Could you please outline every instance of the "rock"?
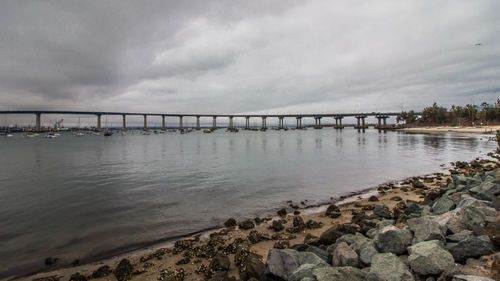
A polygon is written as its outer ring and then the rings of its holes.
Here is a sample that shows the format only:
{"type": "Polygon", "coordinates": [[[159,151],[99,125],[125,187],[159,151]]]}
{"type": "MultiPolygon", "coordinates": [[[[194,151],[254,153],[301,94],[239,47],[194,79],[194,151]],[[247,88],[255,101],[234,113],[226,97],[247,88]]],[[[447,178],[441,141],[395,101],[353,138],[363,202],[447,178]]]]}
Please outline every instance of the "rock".
{"type": "Polygon", "coordinates": [[[321,249],[315,246],[310,246],[306,251],[314,254],[326,262],[328,262],[328,256],[329,256],[328,252],[321,249]]]}
{"type": "Polygon", "coordinates": [[[500,224],[499,220],[494,222],[488,222],[482,233],[483,235],[487,235],[493,244],[495,248],[495,249],[499,250],[500,248],[500,224]]]}
{"type": "Polygon", "coordinates": [[[337,218],[341,216],[340,208],[334,204],[331,204],[327,209],[325,215],[331,218],[337,218]]]}
{"type": "Polygon", "coordinates": [[[58,258],[53,257],[50,257],[46,258],[44,262],[45,264],[45,265],[49,266],[55,264],[58,260],[58,258]]]}
{"type": "Polygon", "coordinates": [[[469,275],[455,275],[452,280],[453,281],[493,281],[495,280],[485,277],[469,275]]]}
{"type": "Polygon", "coordinates": [[[320,244],[329,245],[335,243],[335,241],[343,235],[345,234],[339,230],[339,226],[338,224],[336,225],[331,227],[321,234],[319,238],[319,242],[320,244]]]}
{"type": "Polygon", "coordinates": [[[228,256],[224,254],[219,252],[213,257],[209,267],[212,271],[228,271],[230,266],[230,261],[228,256]]]}
{"type": "Polygon", "coordinates": [[[445,227],[452,233],[458,233],[464,230],[467,230],[467,227],[465,223],[464,214],[463,210],[458,208],[451,211],[445,213],[441,215],[434,217],[434,220],[440,224],[441,226],[445,227]]]}
{"type": "Polygon", "coordinates": [[[247,238],[252,244],[255,244],[261,241],[265,240],[269,240],[269,236],[268,238],[267,236],[262,234],[255,230],[252,230],[249,234],[247,238]]]}
{"type": "Polygon", "coordinates": [[[304,279],[305,278],[314,278],[314,276],[312,272],[316,267],[316,265],[312,264],[302,264],[304,265],[300,265],[291,275],[288,281],[300,281],[304,279]]]}
{"type": "Polygon", "coordinates": [[[289,240],[279,240],[274,244],[273,248],[278,249],[287,249],[290,245],[289,240]]]}
{"type": "Polygon", "coordinates": [[[439,240],[444,242],[445,238],[446,228],[442,226],[432,217],[424,216],[424,217],[409,219],[407,222],[409,229],[414,232],[414,238],[412,243],[414,244],[425,241],[432,240],[439,240]]]}
{"type": "Polygon", "coordinates": [[[248,243],[246,242],[242,242],[237,245],[236,248],[234,260],[235,264],[239,266],[249,255],[250,253],[250,247],[248,243]]]}
{"type": "Polygon", "coordinates": [[[83,275],[82,275],[78,272],[73,274],[70,277],[69,281],[86,281],[89,279],[83,275]]]}
{"type": "Polygon", "coordinates": [[[305,224],[306,228],[308,229],[312,229],[321,228],[323,224],[321,222],[317,222],[312,220],[308,220],[305,224]]]}
{"type": "Polygon", "coordinates": [[[131,279],[134,270],[133,266],[128,259],[122,259],[115,269],[114,274],[117,280],[119,281],[123,281],[131,279]]]}
{"type": "Polygon", "coordinates": [[[100,267],[92,273],[91,277],[94,278],[99,278],[107,276],[112,273],[112,272],[111,268],[107,265],[105,265],[100,267]]]}
{"type": "Polygon", "coordinates": [[[445,213],[451,210],[455,207],[455,202],[454,202],[447,196],[443,196],[437,200],[436,201],[433,205],[432,207],[433,209],[433,214],[440,215],[445,213]]]}
{"type": "Polygon", "coordinates": [[[369,197],[368,201],[372,202],[376,202],[380,200],[375,196],[373,195],[369,197]]]}
{"type": "Polygon", "coordinates": [[[237,225],[237,223],[235,219],[233,218],[229,218],[224,224],[225,227],[233,227],[237,225]]]}
{"type": "Polygon", "coordinates": [[[498,183],[492,182],[486,182],[469,189],[469,192],[475,197],[482,200],[492,201],[497,198],[497,197],[500,192],[500,186],[498,183]]]}
{"type": "Polygon", "coordinates": [[[339,267],[346,266],[350,266],[357,267],[358,265],[358,256],[356,252],[351,248],[350,248],[346,242],[340,242],[335,249],[332,256],[332,265],[335,266],[339,267]]]}
{"type": "Polygon", "coordinates": [[[458,232],[458,233],[446,236],[446,241],[449,242],[454,242],[456,243],[462,240],[464,240],[468,238],[473,237],[473,232],[469,230],[464,230],[460,232],[458,232]]]}
{"type": "Polygon", "coordinates": [[[271,229],[277,232],[282,231],[284,228],[284,226],[283,226],[281,221],[279,220],[274,220],[272,223],[271,229]]]}
{"type": "Polygon", "coordinates": [[[305,228],[306,227],[302,217],[298,216],[294,216],[293,221],[293,227],[298,228],[300,230],[304,230],[305,228]]]}
{"type": "Polygon", "coordinates": [[[256,278],[257,279],[261,276],[265,269],[265,264],[255,255],[250,255],[241,265],[239,268],[239,274],[240,278],[244,281],[246,281],[252,278],[256,278]]]}
{"type": "Polygon", "coordinates": [[[287,211],[286,208],[283,208],[277,211],[278,216],[283,217],[285,217],[287,215],[287,211]]]}
{"type": "Polygon", "coordinates": [[[368,281],[415,281],[407,266],[395,255],[391,253],[385,253],[383,254],[377,254],[373,256],[369,273],[367,275],[365,280],[368,281]]]}
{"type": "Polygon", "coordinates": [[[240,229],[244,230],[253,229],[255,226],[254,222],[251,220],[246,220],[244,221],[239,223],[239,225],[238,225],[240,229]]]}
{"type": "Polygon", "coordinates": [[[299,267],[299,263],[298,252],[294,250],[288,249],[281,250],[275,249],[270,249],[268,253],[265,272],[265,276],[273,276],[288,280],[294,271],[299,267]]]}
{"type": "Polygon", "coordinates": [[[379,217],[388,219],[392,218],[391,212],[390,211],[385,205],[381,206],[382,205],[378,205],[374,207],[373,213],[379,217]]]}
{"type": "Polygon", "coordinates": [[[383,220],[378,222],[377,222],[374,228],[370,229],[366,234],[368,237],[373,239],[380,230],[387,226],[394,225],[394,220],[383,220]]]}
{"type": "Polygon", "coordinates": [[[413,271],[421,275],[427,275],[432,274],[434,275],[439,274],[454,267],[454,259],[452,255],[441,247],[440,241],[436,240],[429,241],[421,242],[412,246],[408,248],[409,255],[408,260],[410,266],[413,271]]]}
{"type": "Polygon", "coordinates": [[[453,256],[456,262],[462,262],[471,257],[477,257],[490,254],[494,252],[494,248],[488,236],[485,235],[477,237],[470,237],[463,240],[457,243],[448,243],[447,249],[453,256]]]}
{"type": "Polygon", "coordinates": [[[298,255],[299,263],[300,265],[305,264],[312,264],[318,266],[318,265],[322,265],[327,266],[328,264],[327,262],[315,254],[311,252],[299,252],[298,255]]]}
{"type": "Polygon", "coordinates": [[[374,240],[376,247],[383,253],[393,253],[398,255],[402,254],[406,252],[406,247],[411,245],[412,238],[412,234],[410,230],[406,227],[402,228],[398,228],[395,226],[386,226],[378,232],[374,240]]]}
{"type": "Polygon", "coordinates": [[[184,257],[186,258],[183,258],[176,262],[176,265],[184,265],[190,263],[191,259],[188,257],[184,257]]]}
{"type": "Polygon", "coordinates": [[[348,266],[344,267],[324,267],[314,268],[312,271],[313,275],[317,281],[333,281],[331,280],[340,281],[363,281],[366,277],[366,273],[363,271],[353,267],[348,266]]]}
{"type": "Polygon", "coordinates": [[[362,248],[359,254],[359,258],[361,262],[365,265],[370,265],[373,256],[379,253],[375,247],[373,245],[369,244],[362,248]]]}
{"type": "Polygon", "coordinates": [[[395,201],[402,201],[403,199],[399,196],[394,196],[390,198],[390,200],[395,201]]]}
{"type": "Polygon", "coordinates": [[[484,212],[477,208],[471,206],[467,206],[462,210],[464,211],[464,215],[465,225],[476,234],[480,234],[482,231],[485,225],[485,220],[486,216],[485,216],[484,212]]]}
{"type": "Polygon", "coordinates": [[[420,216],[421,212],[421,207],[414,201],[407,200],[405,211],[405,214],[409,216],[410,217],[416,217],[420,216]]]}
{"type": "Polygon", "coordinates": [[[342,242],[346,242],[349,246],[359,254],[359,253],[363,247],[364,247],[368,244],[373,244],[372,240],[359,233],[355,233],[357,234],[347,234],[342,236],[338,239],[337,239],[336,243],[342,242]]]}

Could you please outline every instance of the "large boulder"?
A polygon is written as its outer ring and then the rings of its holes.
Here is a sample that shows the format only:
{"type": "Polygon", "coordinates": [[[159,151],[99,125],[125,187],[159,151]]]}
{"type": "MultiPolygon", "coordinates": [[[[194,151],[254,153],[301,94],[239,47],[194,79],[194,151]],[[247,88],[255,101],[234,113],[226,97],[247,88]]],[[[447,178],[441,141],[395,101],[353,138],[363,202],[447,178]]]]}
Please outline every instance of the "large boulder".
{"type": "Polygon", "coordinates": [[[366,235],[370,238],[372,239],[376,237],[377,233],[382,229],[387,226],[394,225],[395,221],[393,220],[382,220],[378,222],[377,222],[375,227],[367,231],[366,235]]]}
{"type": "Polygon", "coordinates": [[[385,253],[393,253],[399,255],[405,253],[407,246],[411,245],[412,239],[412,233],[407,227],[401,228],[394,226],[386,226],[378,232],[374,240],[376,246],[380,252],[385,253]]]}
{"type": "Polygon", "coordinates": [[[326,262],[328,262],[328,258],[329,254],[328,252],[315,246],[310,246],[306,251],[314,254],[326,262]]]}
{"type": "Polygon", "coordinates": [[[414,281],[414,277],[410,272],[407,266],[395,255],[391,253],[375,254],[372,259],[371,264],[370,270],[366,277],[365,281],[414,281]]]}
{"type": "Polygon", "coordinates": [[[485,226],[485,222],[486,216],[483,211],[478,208],[471,206],[467,206],[463,209],[464,211],[464,215],[465,225],[476,234],[480,234],[485,226]]]}
{"type": "Polygon", "coordinates": [[[347,234],[340,237],[336,242],[337,243],[341,242],[345,242],[353,249],[359,254],[359,253],[364,246],[368,244],[373,244],[373,241],[360,233],[356,233],[354,234],[347,234]]]}
{"type": "Polygon", "coordinates": [[[444,242],[445,240],[446,227],[444,227],[437,222],[434,218],[429,216],[424,217],[409,219],[407,222],[409,229],[414,232],[414,236],[413,243],[414,244],[424,241],[433,240],[439,240],[444,242]]]}
{"type": "Polygon", "coordinates": [[[363,265],[370,265],[373,256],[379,253],[375,247],[371,244],[367,244],[366,246],[362,248],[359,254],[359,258],[363,265]]]}
{"type": "Polygon", "coordinates": [[[452,280],[453,281],[495,281],[495,280],[485,277],[480,276],[468,275],[455,275],[452,280]]]}
{"type": "Polygon", "coordinates": [[[335,243],[338,238],[345,234],[353,234],[360,231],[360,227],[358,225],[354,224],[336,224],[321,234],[319,238],[319,244],[329,245],[335,243]]]}
{"type": "Polygon", "coordinates": [[[322,265],[326,266],[329,264],[321,258],[315,254],[311,252],[298,252],[298,260],[300,265],[305,264],[312,264],[316,266],[318,266],[322,265]]]}
{"type": "Polygon", "coordinates": [[[474,187],[469,189],[469,192],[475,197],[482,200],[492,201],[497,198],[498,194],[500,194],[500,184],[499,184],[495,182],[483,182],[483,183],[474,187]]]}
{"type": "Polygon", "coordinates": [[[457,243],[467,238],[472,237],[474,236],[473,232],[469,230],[464,230],[460,232],[446,236],[446,241],[448,242],[457,243]]]}
{"type": "Polygon", "coordinates": [[[213,257],[209,266],[210,269],[214,271],[228,271],[230,266],[230,261],[228,256],[224,254],[219,252],[213,257]]]}
{"type": "Polygon", "coordinates": [[[353,267],[348,266],[344,267],[322,267],[316,268],[312,270],[313,275],[317,281],[333,281],[331,280],[340,281],[361,281],[365,280],[367,274],[363,271],[353,267]]]}
{"type": "Polygon", "coordinates": [[[421,275],[440,274],[445,271],[451,269],[454,265],[454,258],[450,253],[443,249],[438,240],[432,240],[430,241],[421,242],[412,246],[408,247],[409,256],[408,261],[410,266],[413,271],[421,275]]]}
{"type": "Polygon", "coordinates": [[[488,236],[492,242],[495,248],[498,250],[500,249],[500,221],[495,221],[493,222],[488,222],[486,226],[483,230],[483,234],[488,236]]]}
{"type": "Polygon", "coordinates": [[[443,214],[451,210],[455,207],[455,202],[451,200],[448,196],[442,196],[441,198],[437,199],[433,205],[432,206],[433,214],[438,215],[443,214]]]}
{"type": "Polygon", "coordinates": [[[453,210],[445,213],[441,215],[434,217],[434,220],[439,223],[442,227],[444,227],[452,233],[458,233],[464,230],[468,229],[466,224],[465,222],[464,213],[463,209],[459,208],[457,208],[453,210]]]}
{"type": "Polygon", "coordinates": [[[314,278],[314,276],[312,272],[316,267],[316,265],[312,264],[302,264],[304,265],[300,265],[290,276],[288,280],[289,281],[300,281],[304,279],[305,278],[314,278]]]}
{"type": "Polygon", "coordinates": [[[494,248],[488,236],[484,235],[477,237],[470,237],[463,240],[457,243],[448,243],[447,250],[452,254],[456,262],[461,262],[465,261],[468,257],[477,257],[490,254],[494,252],[494,248]]]}
{"type": "Polygon", "coordinates": [[[287,281],[292,274],[299,266],[299,260],[298,253],[300,252],[290,249],[270,249],[268,253],[266,264],[265,275],[271,277],[278,277],[287,281]]]}
{"type": "Polygon", "coordinates": [[[335,249],[332,255],[332,265],[338,267],[346,266],[350,266],[357,267],[358,265],[358,256],[356,252],[350,247],[348,245],[346,242],[340,242],[335,249]]]}

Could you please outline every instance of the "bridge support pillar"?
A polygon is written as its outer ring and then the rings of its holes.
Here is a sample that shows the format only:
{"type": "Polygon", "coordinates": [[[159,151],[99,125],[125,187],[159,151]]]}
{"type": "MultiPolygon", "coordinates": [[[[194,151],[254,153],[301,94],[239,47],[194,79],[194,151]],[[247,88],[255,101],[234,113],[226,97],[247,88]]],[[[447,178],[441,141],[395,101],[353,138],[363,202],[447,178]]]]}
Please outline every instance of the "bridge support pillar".
{"type": "Polygon", "coordinates": [[[280,129],[284,129],[284,117],[278,117],[279,121],[278,128],[280,129]]]}
{"type": "Polygon", "coordinates": [[[246,121],[245,125],[245,129],[248,130],[250,129],[250,120],[249,122],[250,118],[251,117],[246,116],[248,117],[245,117],[246,121]]]}
{"type": "Polygon", "coordinates": [[[160,130],[165,131],[166,131],[165,116],[166,115],[162,115],[162,129],[160,130]]]}
{"type": "Polygon", "coordinates": [[[359,115],[354,117],[357,119],[357,125],[355,127],[359,132],[362,128],[363,131],[363,133],[365,129],[369,127],[367,126],[366,125],[365,120],[367,116],[365,115],[359,115]]]}
{"type": "Polygon", "coordinates": [[[97,114],[97,124],[96,131],[101,131],[101,114],[97,114]]]}
{"type": "Polygon", "coordinates": [[[183,130],[183,116],[179,116],[179,129],[182,130],[183,130]]]}
{"type": "Polygon", "coordinates": [[[196,116],[196,130],[200,130],[201,129],[200,124],[200,116],[196,116]]]}
{"type": "Polygon", "coordinates": [[[266,118],[268,117],[262,117],[262,130],[266,130],[267,129],[266,118]]]}
{"type": "Polygon", "coordinates": [[[122,130],[124,133],[127,129],[126,128],[126,116],[124,113],[122,116],[122,130]]]}
{"type": "Polygon", "coordinates": [[[296,127],[297,129],[301,129],[302,127],[302,118],[304,117],[296,117],[297,121],[297,125],[296,127]]]}
{"type": "Polygon", "coordinates": [[[315,117],[315,127],[313,128],[317,129],[321,129],[322,128],[321,123],[321,118],[323,117],[315,117]]]}
{"type": "Polygon", "coordinates": [[[143,118],[144,118],[143,131],[147,131],[148,130],[147,123],[147,115],[145,114],[144,113],[143,118]]]}
{"type": "Polygon", "coordinates": [[[235,117],[231,116],[229,118],[229,128],[232,129],[234,128],[233,122],[233,118],[235,117]]]}
{"type": "Polygon", "coordinates": [[[213,116],[213,120],[212,129],[215,130],[217,129],[216,118],[216,116],[213,116]]]}
{"type": "Polygon", "coordinates": [[[36,132],[40,132],[41,130],[41,113],[36,113],[35,115],[36,119],[35,126],[35,130],[36,132]]]}
{"type": "Polygon", "coordinates": [[[345,117],[341,116],[336,116],[334,117],[336,122],[335,129],[342,129],[345,127],[342,124],[342,119],[345,117]]]}

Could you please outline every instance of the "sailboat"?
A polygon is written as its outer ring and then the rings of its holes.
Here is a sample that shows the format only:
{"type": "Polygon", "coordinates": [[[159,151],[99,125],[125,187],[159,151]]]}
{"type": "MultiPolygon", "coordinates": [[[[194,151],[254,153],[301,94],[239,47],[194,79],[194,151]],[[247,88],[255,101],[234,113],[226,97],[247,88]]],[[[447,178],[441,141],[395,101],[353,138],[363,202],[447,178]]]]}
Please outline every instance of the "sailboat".
{"type": "Polygon", "coordinates": [[[107,137],[108,137],[113,135],[113,132],[109,130],[108,131],[107,124],[107,114],[106,116],[105,123],[104,136],[107,137]]]}

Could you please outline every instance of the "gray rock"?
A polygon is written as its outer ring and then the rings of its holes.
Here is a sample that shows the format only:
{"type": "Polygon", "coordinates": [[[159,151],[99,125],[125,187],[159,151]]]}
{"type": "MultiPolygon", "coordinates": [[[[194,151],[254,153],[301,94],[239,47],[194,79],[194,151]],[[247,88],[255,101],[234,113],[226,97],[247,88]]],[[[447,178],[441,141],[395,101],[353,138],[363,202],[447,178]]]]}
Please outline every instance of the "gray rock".
{"type": "Polygon", "coordinates": [[[337,243],[341,242],[345,242],[353,249],[359,254],[359,253],[364,246],[368,244],[373,244],[373,241],[360,233],[355,233],[357,234],[347,234],[340,237],[336,242],[337,243]]]}
{"type": "Polygon", "coordinates": [[[242,265],[239,269],[239,273],[240,279],[244,281],[248,280],[252,278],[258,279],[261,276],[265,269],[265,264],[258,258],[257,258],[255,254],[251,254],[248,258],[246,258],[242,265]]]}
{"type": "Polygon", "coordinates": [[[363,271],[353,267],[348,266],[344,267],[326,267],[316,268],[312,270],[313,274],[317,281],[333,281],[331,280],[340,281],[361,281],[365,280],[367,274],[363,271]]]}
{"type": "Polygon", "coordinates": [[[458,233],[446,236],[446,241],[451,242],[455,242],[455,243],[465,239],[469,238],[473,236],[473,232],[469,230],[464,230],[458,233]]]}
{"type": "Polygon", "coordinates": [[[453,233],[458,233],[464,230],[468,229],[465,223],[464,212],[461,208],[457,208],[453,210],[445,213],[441,215],[434,217],[434,220],[440,224],[440,225],[453,233]]]}
{"type": "Polygon", "coordinates": [[[481,233],[485,225],[485,219],[486,217],[483,211],[482,211],[478,208],[471,206],[467,206],[463,209],[464,213],[464,216],[465,224],[468,228],[468,229],[473,231],[476,235],[481,233]]]}
{"type": "Polygon", "coordinates": [[[370,244],[361,249],[359,256],[360,261],[365,265],[369,265],[371,264],[371,260],[373,256],[379,253],[374,246],[370,244]]]}
{"type": "Polygon", "coordinates": [[[315,255],[319,257],[326,262],[328,262],[328,256],[329,256],[328,252],[321,249],[315,246],[310,246],[307,250],[307,252],[310,252],[315,254],[315,255]]]}
{"type": "Polygon", "coordinates": [[[368,237],[372,239],[375,238],[375,237],[378,232],[379,231],[385,227],[390,225],[394,225],[395,221],[393,220],[382,220],[376,224],[376,227],[371,229],[366,233],[368,237]]]}
{"type": "Polygon", "coordinates": [[[340,242],[335,249],[332,256],[332,265],[335,266],[339,267],[346,266],[350,266],[357,267],[358,265],[358,256],[356,252],[351,248],[350,248],[346,242],[340,242]]]}
{"type": "Polygon", "coordinates": [[[304,264],[300,266],[290,275],[288,281],[299,281],[303,279],[304,278],[314,278],[312,271],[316,266],[312,264],[304,264]]]}
{"type": "Polygon", "coordinates": [[[464,176],[454,175],[453,178],[453,183],[456,185],[454,186],[462,185],[466,185],[469,178],[464,176]]]}
{"type": "Polygon", "coordinates": [[[379,205],[375,206],[375,207],[373,211],[373,215],[374,214],[380,217],[388,219],[391,219],[392,217],[390,210],[384,205],[379,205]]]}
{"type": "Polygon", "coordinates": [[[365,280],[368,281],[414,281],[414,277],[410,272],[407,266],[395,255],[391,253],[384,253],[382,254],[377,254],[373,256],[371,265],[370,270],[365,280]]]}
{"type": "Polygon", "coordinates": [[[300,252],[290,249],[270,249],[267,258],[265,274],[278,277],[283,279],[288,280],[290,276],[299,266],[299,260],[298,253],[300,252]]]}
{"type": "Polygon", "coordinates": [[[484,235],[477,237],[470,237],[463,240],[457,243],[448,243],[447,249],[453,256],[456,262],[462,262],[471,257],[477,257],[490,254],[494,252],[494,247],[488,236],[484,235]]]}
{"type": "Polygon", "coordinates": [[[469,275],[455,275],[452,280],[453,281],[493,281],[495,280],[485,277],[469,275]]]}
{"type": "Polygon", "coordinates": [[[446,228],[438,223],[434,218],[435,217],[426,216],[424,217],[409,219],[407,222],[409,229],[414,232],[414,238],[412,243],[414,244],[425,241],[432,240],[436,240],[445,241],[446,228]]]}
{"type": "Polygon", "coordinates": [[[430,206],[426,205],[421,208],[420,216],[428,216],[432,215],[432,210],[430,206]]]}
{"type": "Polygon", "coordinates": [[[421,242],[412,246],[408,248],[409,255],[408,260],[410,266],[413,271],[421,275],[437,274],[441,274],[443,272],[452,268],[454,264],[454,258],[450,253],[443,249],[438,240],[433,240],[429,241],[421,242]]]}
{"type": "Polygon", "coordinates": [[[470,189],[469,188],[469,192],[475,197],[482,200],[492,201],[497,197],[494,195],[500,193],[500,185],[496,183],[492,182],[485,182],[470,189]]]}
{"type": "Polygon", "coordinates": [[[299,264],[301,265],[305,264],[322,265],[328,265],[328,263],[321,258],[319,257],[315,254],[311,252],[299,252],[298,255],[299,264]]]}
{"type": "Polygon", "coordinates": [[[437,200],[436,201],[433,205],[432,207],[433,209],[433,214],[438,215],[445,213],[451,210],[455,207],[455,202],[454,202],[447,196],[443,196],[437,200]]]}
{"type": "Polygon", "coordinates": [[[379,251],[383,253],[392,253],[400,255],[406,252],[407,246],[411,245],[412,237],[412,233],[407,227],[401,228],[394,226],[386,226],[378,232],[374,240],[375,244],[379,251]]]}
{"type": "Polygon", "coordinates": [[[405,210],[406,215],[407,215],[410,217],[416,217],[420,216],[421,212],[421,208],[416,202],[410,201],[408,201],[405,210]]]}

